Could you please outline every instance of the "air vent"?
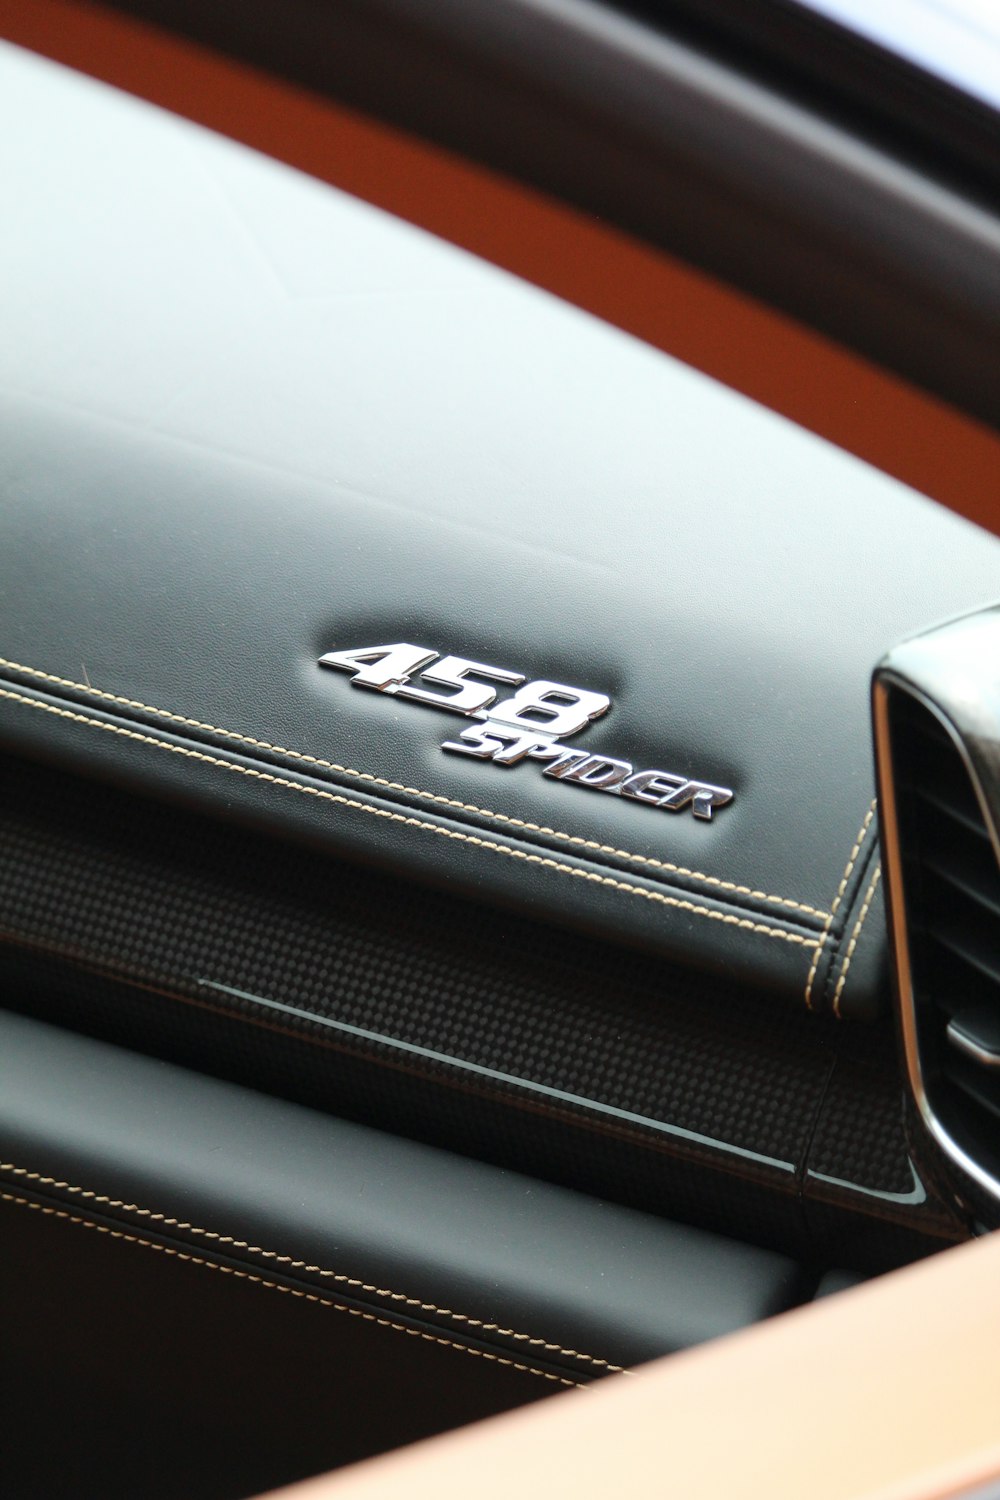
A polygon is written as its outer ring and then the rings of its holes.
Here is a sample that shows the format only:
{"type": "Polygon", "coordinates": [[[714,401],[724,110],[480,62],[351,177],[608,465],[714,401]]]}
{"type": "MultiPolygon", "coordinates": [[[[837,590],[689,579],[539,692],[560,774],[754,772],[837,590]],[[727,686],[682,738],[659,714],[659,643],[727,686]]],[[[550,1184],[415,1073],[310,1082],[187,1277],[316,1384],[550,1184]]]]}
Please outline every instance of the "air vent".
{"type": "Polygon", "coordinates": [[[1000,1204],[1000,868],[976,774],[958,730],[932,702],[907,684],[884,677],[875,683],[884,818],[901,1004],[910,1075],[922,1114],[938,1144],[972,1182],[1000,1204]]]}

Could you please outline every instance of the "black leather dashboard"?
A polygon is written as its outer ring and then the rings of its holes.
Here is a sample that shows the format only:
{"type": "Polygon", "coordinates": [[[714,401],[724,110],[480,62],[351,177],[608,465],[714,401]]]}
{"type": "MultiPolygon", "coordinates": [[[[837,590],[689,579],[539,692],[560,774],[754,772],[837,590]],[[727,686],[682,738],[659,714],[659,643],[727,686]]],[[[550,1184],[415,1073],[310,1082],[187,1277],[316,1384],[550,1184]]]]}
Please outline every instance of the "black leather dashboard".
{"type": "MultiPolygon", "coordinates": [[[[30,123],[53,89],[80,137],[62,156],[49,210],[33,219],[20,303],[5,348],[0,452],[0,730],[4,743],[313,840],[352,859],[374,860],[461,893],[571,923],[782,994],[792,1004],[864,1017],[876,1012],[885,975],[865,686],[871,666],[892,639],[994,597],[1000,573],[998,544],[857,461],[702,377],[448,247],[196,129],[11,56],[7,78],[30,123]],[[611,709],[565,743],[597,755],[732,789],[710,822],[562,782],[531,761],[507,767],[441,751],[465,726],[456,715],[351,687],[346,676],[318,668],[322,653],[400,641],[606,695],[611,709]],[[166,182],[176,227],[164,224],[157,194],[134,183],[116,235],[131,246],[127,275],[109,252],[92,205],[116,190],[117,161],[90,144],[125,128],[166,182]],[[184,227],[194,218],[211,253],[191,262],[184,227]],[[37,307],[47,307],[52,331],[38,331],[37,307]]],[[[18,171],[47,149],[45,127],[27,125],[18,171]]]]}
{"type": "MultiPolygon", "coordinates": [[[[936,619],[991,599],[1000,577],[998,544],[855,460],[707,380],[449,248],[240,150],[79,82],[60,82],[62,107],[75,111],[82,144],[59,168],[94,200],[114,190],[116,161],[83,149],[88,134],[125,126],[169,181],[177,228],[164,225],[153,193],[135,186],[118,232],[135,252],[123,278],[89,209],[55,206],[32,225],[37,292],[25,287],[1,374],[0,727],[4,742],[300,835],[462,892],[579,925],[781,993],[793,1004],[869,1017],[878,1007],[884,957],[872,830],[866,676],[888,643],[936,619]],[[567,745],[733,790],[709,822],[561,782],[531,762],[507,767],[441,751],[464,726],[456,716],[364,691],[316,665],[322,653],[400,641],[606,695],[612,707],[567,745]],[[64,342],[38,335],[33,308],[75,309],[64,342]],[[194,215],[212,257],[189,264],[183,227],[194,215]],[[71,263],[58,258],[67,233],[78,247],[71,263]],[[946,573],[927,563],[947,551],[946,573]]],[[[39,62],[8,71],[29,102],[55,86],[39,62]]],[[[28,131],[21,166],[46,144],[28,131]]]]}
{"type": "MultiPolygon", "coordinates": [[[[974,1233],[967,1209],[911,1159],[893,1047],[866,686],[887,642],[996,596],[998,544],[864,465],[672,360],[364,206],[45,64],[0,52],[0,92],[20,124],[0,189],[32,210],[0,255],[0,272],[21,290],[0,355],[0,1209],[12,1306],[7,1369],[25,1368],[86,1431],[110,1408],[198,1448],[203,1401],[223,1435],[218,1494],[349,1461],[725,1333],[974,1233]],[[266,1422],[290,1433],[301,1400],[311,1444],[273,1452],[266,1422]],[[155,1353],[137,1382],[137,1329],[155,1353]]],[[[116,1459],[61,1421],[53,1462],[65,1494],[94,1492],[116,1459]]],[[[17,1381],[15,1491],[33,1492],[39,1404],[31,1380],[17,1381]]],[[[143,1493],[188,1493],[173,1454],[143,1493]]]]}
{"type": "MultiPolygon", "coordinates": [[[[4,933],[9,953],[46,953],[65,968],[45,981],[47,1015],[325,1105],[334,1083],[319,1067],[332,1030],[390,1058],[423,1046],[421,1099],[402,1109],[403,1088],[336,1072],[335,1106],[450,1145],[470,1131],[433,1103],[444,1068],[454,1089],[483,1078],[520,1123],[479,1122],[476,1151],[660,1211],[673,1207],[707,1225],[842,1255],[825,1210],[855,1183],[855,1206],[911,1222],[930,1213],[912,1187],[881,1036],[840,1054],[821,1017],[874,1018],[885,995],[885,955],[866,703],[867,673],[888,640],[995,591],[998,545],[862,464],[684,367],[400,224],[218,140],[34,62],[6,59],[9,96],[23,107],[20,173],[47,170],[54,208],[39,208],[12,274],[39,278],[13,314],[1,375],[0,744],[6,752],[4,933]],[[573,783],[531,757],[509,766],[441,749],[478,723],[400,695],[361,691],[319,657],[399,641],[417,646],[433,671],[449,654],[501,671],[497,698],[540,680],[603,696],[608,709],[562,742],[598,758],[731,791],[707,818],[573,783]],[[202,1009],[225,995],[244,1028],[151,1013],[153,991],[202,1009]],[[109,144],[126,133],[159,186],[131,180],[109,144]],[[126,996],[74,995],[73,966],[125,986],[126,996]],[[54,95],[73,127],[53,168],[46,124],[54,95]],[[279,1012],[316,1045],[283,1055],[272,1028],[279,1012]],[[856,1145],[874,1117],[888,1121],[873,1156],[856,1145]],[[552,1090],[573,1117],[553,1134],[552,1090]],[[546,1128],[524,1128],[542,1090],[546,1128]],[[283,935],[309,933],[309,965],[283,935]],[[98,207],[116,203],[113,241],[98,207]]],[[[883,1261],[855,1236],[847,1262],[883,1261]]]]}
{"type": "MultiPolygon", "coordinates": [[[[364,492],[230,454],[210,453],[141,426],[7,394],[1,415],[3,507],[0,728],[5,744],[300,837],[462,893],[572,923],[777,992],[789,1003],[864,1017],[878,1008],[884,956],[864,683],[882,645],[925,620],[986,597],[998,577],[996,544],[820,443],[668,366],[659,407],[649,355],[626,349],[652,378],[627,443],[602,437],[599,481],[588,446],[562,436],[570,402],[533,415],[533,474],[508,471],[509,502],[479,495],[466,460],[444,492],[437,461],[423,475],[410,458],[364,492]],[[506,767],[441,751],[465,726],[454,715],[352,686],[346,676],[319,668],[322,653],[399,641],[606,694],[612,708],[567,745],[733,789],[710,822],[547,777],[535,762],[506,767]],[[703,430],[693,446],[679,400],[687,381],[727,425],[724,466],[703,430]],[[812,515],[799,496],[808,487],[837,493],[812,515]],[[946,548],[952,563],[945,577],[928,568],[926,557],[946,548]]],[[[369,388],[346,420],[331,408],[329,445],[347,475],[403,420],[378,391],[385,370],[373,353],[370,368],[352,363],[351,381],[369,388]]],[[[448,424],[456,433],[530,417],[493,406],[473,384],[448,424]]],[[[418,409],[426,400],[418,381],[407,393],[418,409]]]]}

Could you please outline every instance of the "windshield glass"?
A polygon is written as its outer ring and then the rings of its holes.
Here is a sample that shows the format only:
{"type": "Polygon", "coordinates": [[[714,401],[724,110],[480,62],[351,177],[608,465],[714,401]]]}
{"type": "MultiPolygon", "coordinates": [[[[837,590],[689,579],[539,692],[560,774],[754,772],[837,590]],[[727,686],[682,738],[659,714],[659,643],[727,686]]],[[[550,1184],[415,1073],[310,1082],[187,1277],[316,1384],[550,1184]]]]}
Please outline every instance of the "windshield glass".
{"type": "Polygon", "coordinates": [[[992,107],[1000,109],[1000,7],[995,0],[802,0],[803,5],[866,37],[992,107]]]}

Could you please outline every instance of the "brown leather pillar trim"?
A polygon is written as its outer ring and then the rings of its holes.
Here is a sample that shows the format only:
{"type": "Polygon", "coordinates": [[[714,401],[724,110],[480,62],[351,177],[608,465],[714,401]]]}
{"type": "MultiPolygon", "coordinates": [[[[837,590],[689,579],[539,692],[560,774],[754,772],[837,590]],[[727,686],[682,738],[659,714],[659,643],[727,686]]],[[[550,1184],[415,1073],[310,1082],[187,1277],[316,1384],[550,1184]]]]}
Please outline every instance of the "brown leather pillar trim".
{"type": "Polygon", "coordinates": [[[509,1500],[510,1495],[573,1495],[576,1500],[604,1500],[610,1496],[677,1495],[692,1500],[751,1495],[783,1500],[946,1500],[1000,1476],[1000,1423],[996,1414],[1000,1377],[1000,1238],[993,1236],[684,1354],[658,1362],[626,1381],[560,1396],[522,1413],[502,1417],[359,1466],[337,1477],[321,1478],[281,1492],[282,1500],[392,1500],[404,1494],[411,1500],[509,1500]]]}
{"type": "Polygon", "coordinates": [[[0,0],[0,34],[250,145],[452,241],[628,331],[767,405],[993,530],[1000,530],[1000,435],[799,324],[682,263],[547,197],[368,118],[97,5],[68,0],[0,0]]]}

